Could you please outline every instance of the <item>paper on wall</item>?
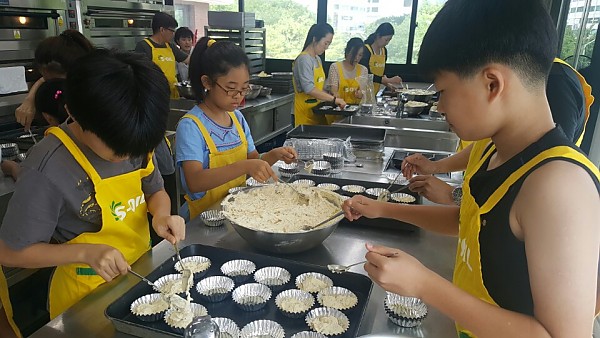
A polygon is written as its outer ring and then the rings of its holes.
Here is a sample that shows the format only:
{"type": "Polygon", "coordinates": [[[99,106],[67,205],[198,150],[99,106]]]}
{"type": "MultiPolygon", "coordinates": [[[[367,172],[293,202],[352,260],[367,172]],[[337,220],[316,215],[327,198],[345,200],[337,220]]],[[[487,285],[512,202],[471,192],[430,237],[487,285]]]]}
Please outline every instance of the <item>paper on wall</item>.
{"type": "Polygon", "coordinates": [[[25,67],[21,66],[15,66],[13,67],[4,67],[0,68],[0,94],[8,94],[18,92],[24,92],[28,91],[28,87],[26,82],[25,73],[25,67]]]}

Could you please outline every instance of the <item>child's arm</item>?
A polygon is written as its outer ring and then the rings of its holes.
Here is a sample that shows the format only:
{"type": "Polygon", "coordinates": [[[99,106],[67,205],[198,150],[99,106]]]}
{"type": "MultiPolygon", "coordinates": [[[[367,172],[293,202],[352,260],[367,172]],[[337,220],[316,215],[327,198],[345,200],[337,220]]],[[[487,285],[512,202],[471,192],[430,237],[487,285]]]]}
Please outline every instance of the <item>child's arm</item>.
{"type": "Polygon", "coordinates": [[[171,203],[170,198],[164,189],[156,192],[146,198],[148,210],[153,217],[152,220],[152,225],[157,234],[173,244],[181,240],[185,240],[185,221],[179,215],[171,215],[171,203]]]}
{"type": "Polygon", "coordinates": [[[19,250],[12,249],[0,239],[0,265],[11,267],[34,268],[50,267],[76,263],[86,264],[93,268],[97,274],[107,281],[110,281],[118,275],[127,273],[129,265],[119,250],[108,245],[100,244],[58,244],[36,243],[19,250]]]}
{"type": "MultiPolygon", "coordinates": [[[[475,334],[479,337],[496,337],[500,338],[513,337],[550,337],[542,325],[533,317],[506,310],[483,301],[457,287],[450,282],[424,266],[414,257],[398,249],[367,244],[368,251],[366,258],[365,270],[374,281],[386,290],[398,294],[420,298],[430,306],[434,307],[475,334]]],[[[566,337],[584,337],[580,335],[563,336],[566,337]]]]}
{"type": "Polygon", "coordinates": [[[514,235],[525,242],[526,253],[535,312],[533,316],[524,315],[491,305],[472,296],[423,266],[413,257],[396,249],[368,246],[366,270],[372,278],[386,290],[404,295],[419,297],[480,337],[590,337],[597,299],[598,259],[600,248],[600,197],[588,173],[579,167],[573,171],[574,164],[562,161],[553,161],[539,168],[526,179],[513,205],[510,217],[510,225],[514,235]],[[569,173],[569,184],[548,184],[548,182],[564,182],[565,172],[569,173]],[[395,253],[395,257],[385,257],[395,253]]]}
{"type": "Polygon", "coordinates": [[[344,203],[343,208],[346,218],[352,221],[364,216],[370,218],[390,218],[400,220],[434,232],[440,233],[453,236],[457,236],[458,232],[459,206],[437,206],[409,205],[395,204],[377,201],[363,196],[357,195],[344,203]]]}
{"type": "MultiPolygon", "coordinates": [[[[294,148],[290,147],[279,147],[273,149],[266,153],[262,154],[261,159],[267,162],[271,166],[280,160],[284,161],[286,163],[290,163],[294,161],[298,156],[294,148]]],[[[259,155],[257,151],[255,151],[249,154],[248,153],[248,158],[259,158],[259,155]]]]}
{"type": "Polygon", "coordinates": [[[0,166],[1,168],[3,173],[10,176],[16,181],[21,169],[20,164],[14,161],[8,160],[6,160],[1,162],[0,166]]]}
{"type": "Polygon", "coordinates": [[[188,189],[192,192],[201,192],[210,190],[230,181],[242,175],[249,175],[260,182],[266,182],[269,178],[278,179],[269,164],[265,161],[257,159],[247,159],[219,168],[212,168],[204,169],[202,163],[197,161],[183,161],[182,166],[188,189]]]}

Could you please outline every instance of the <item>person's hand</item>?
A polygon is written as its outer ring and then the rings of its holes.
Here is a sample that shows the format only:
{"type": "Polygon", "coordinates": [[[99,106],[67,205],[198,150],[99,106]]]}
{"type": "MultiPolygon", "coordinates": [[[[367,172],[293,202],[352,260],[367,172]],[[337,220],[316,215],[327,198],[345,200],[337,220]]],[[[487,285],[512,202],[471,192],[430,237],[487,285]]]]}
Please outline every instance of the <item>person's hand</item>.
{"type": "Polygon", "coordinates": [[[103,244],[86,244],[83,254],[84,256],[84,262],[94,269],[94,271],[106,281],[109,282],[119,275],[128,273],[129,265],[122,254],[119,250],[111,246],[103,244]]]}
{"type": "Polygon", "coordinates": [[[411,178],[409,181],[409,189],[414,192],[418,193],[422,196],[435,203],[450,205],[455,205],[452,195],[453,187],[436,177],[431,175],[420,175],[411,178]]]}
{"type": "Polygon", "coordinates": [[[266,183],[271,177],[277,183],[278,178],[272,169],[270,164],[266,161],[259,159],[249,159],[245,161],[246,170],[246,174],[250,176],[260,183],[266,183]]]}
{"type": "Polygon", "coordinates": [[[383,209],[385,205],[385,202],[380,202],[370,198],[361,195],[357,195],[345,201],[342,206],[345,216],[348,220],[353,221],[363,216],[369,218],[379,218],[383,213],[383,209]]]}
{"type": "Polygon", "coordinates": [[[347,104],[344,100],[340,98],[336,98],[335,100],[335,104],[341,108],[342,109],[344,109],[345,108],[347,104]]]}
{"type": "Polygon", "coordinates": [[[157,235],[158,235],[173,244],[185,239],[185,222],[183,218],[177,215],[160,215],[152,217],[152,225],[157,235]]]}
{"type": "Polygon", "coordinates": [[[402,170],[403,176],[409,179],[415,174],[428,175],[436,173],[436,169],[435,162],[430,160],[421,154],[417,153],[404,158],[401,166],[402,170]]]}
{"type": "Polygon", "coordinates": [[[366,246],[368,252],[365,256],[367,261],[363,267],[373,281],[387,291],[406,296],[421,298],[423,285],[425,280],[431,272],[414,257],[398,249],[382,246],[378,246],[367,243],[366,246]]]}
{"type": "Polygon", "coordinates": [[[386,80],[386,85],[394,85],[399,86],[401,85],[403,81],[401,77],[399,76],[394,76],[390,78],[386,77],[387,81],[386,80]]]}
{"type": "Polygon", "coordinates": [[[356,98],[361,99],[363,96],[363,91],[359,89],[357,90],[355,90],[354,94],[356,98]]]}
{"type": "Polygon", "coordinates": [[[15,110],[15,115],[17,122],[24,126],[25,131],[30,130],[30,127],[35,115],[35,105],[33,101],[27,99],[15,110]]]}
{"type": "Polygon", "coordinates": [[[287,146],[283,147],[275,148],[268,152],[268,156],[274,160],[273,163],[279,160],[283,161],[288,164],[293,162],[298,157],[297,153],[294,148],[287,146]]]}
{"type": "Polygon", "coordinates": [[[20,165],[16,162],[11,160],[5,160],[1,162],[0,167],[4,175],[8,175],[16,179],[15,174],[18,170],[20,165]]]}

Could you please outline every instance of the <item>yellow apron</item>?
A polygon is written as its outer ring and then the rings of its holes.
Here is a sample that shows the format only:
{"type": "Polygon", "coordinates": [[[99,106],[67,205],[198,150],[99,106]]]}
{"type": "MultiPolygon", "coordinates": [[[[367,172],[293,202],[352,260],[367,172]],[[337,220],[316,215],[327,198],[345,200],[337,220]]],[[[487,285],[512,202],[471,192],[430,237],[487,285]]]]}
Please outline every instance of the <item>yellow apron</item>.
{"type": "Polygon", "coordinates": [[[568,67],[574,71],[582,87],[585,99],[586,108],[585,111],[585,118],[584,127],[575,144],[579,147],[582,143],[585,132],[586,125],[589,118],[590,113],[590,109],[594,101],[594,97],[592,95],[592,87],[588,84],[583,76],[569,64],[559,58],[555,58],[554,62],[562,64],[568,67]]]}
{"type": "MultiPolygon", "coordinates": [[[[475,162],[468,169],[463,185],[463,195],[460,209],[459,234],[453,280],[454,284],[474,296],[490,304],[498,306],[489,294],[483,282],[479,241],[479,234],[481,227],[480,220],[482,215],[489,213],[503,197],[512,185],[518,181],[521,177],[539,163],[549,158],[567,158],[572,159],[584,165],[600,179],[600,174],[597,167],[582,154],[567,146],[557,146],[543,151],[510,175],[506,181],[500,186],[480,208],[471,193],[469,184],[474,174],[478,171],[495,149],[493,144],[482,158],[477,159],[471,158],[469,162],[475,162]]],[[[456,323],[458,333],[460,338],[475,337],[471,332],[456,323]]],[[[480,151],[473,148],[474,152],[480,151]]]]}
{"type": "MultiPolygon", "coordinates": [[[[371,54],[369,61],[369,71],[375,75],[382,77],[384,76],[386,57],[385,53],[385,49],[381,49],[381,55],[376,55],[373,50],[371,46],[365,43],[365,46],[371,54]]],[[[375,94],[377,94],[380,88],[380,83],[374,83],[375,94]]]]}
{"type": "Polygon", "coordinates": [[[12,307],[9,296],[8,289],[8,285],[2,270],[2,268],[0,265],[0,301],[2,305],[2,308],[5,313],[9,323],[15,333],[16,333],[17,337],[21,337],[19,329],[15,323],[13,319],[12,307]]]}
{"type": "MultiPolygon", "coordinates": [[[[356,79],[361,76],[361,67],[356,66],[356,78],[345,78],[344,74],[343,67],[342,63],[336,63],[335,65],[338,71],[339,83],[338,90],[336,96],[341,98],[348,104],[356,104],[360,103],[360,99],[356,97],[355,92],[360,90],[360,85],[356,79]]],[[[331,124],[341,118],[341,116],[335,115],[325,115],[326,118],[329,124],[331,124]]]]}
{"type": "Polygon", "coordinates": [[[171,48],[169,43],[166,43],[166,48],[156,48],[148,38],[143,40],[151,47],[152,53],[152,60],[162,71],[166,77],[169,83],[171,98],[174,99],[179,98],[179,96],[175,83],[177,83],[176,70],[176,60],[173,52],[171,48]]]}
{"type": "MultiPolygon", "coordinates": [[[[142,179],[152,173],[154,169],[151,153],[146,168],[107,178],[101,178],[83,153],[69,136],[61,128],[53,127],[46,132],[55,136],[61,141],[90,178],[94,185],[96,201],[102,210],[102,226],[99,232],[91,233],[82,233],[65,244],[73,244],[81,243],[96,244],[105,244],[117,248],[123,255],[129,264],[133,264],[140,256],[150,249],[150,238],[147,214],[147,207],[142,189],[142,179]]],[[[66,310],[99,286],[105,282],[91,267],[85,264],[70,264],[57,267],[50,282],[49,299],[50,318],[54,318],[66,310]]]]}
{"type": "MultiPolygon", "coordinates": [[[[209,150],[209,162],[208,167],[213,169],[223,167],[247,159],[248,143],[243,129],[237,118],[233,112],[228,112],[240,136],[241,144],[234,148],[219,152],[209,132],[202,123],[197,116],[189,114],[184,115],[182,118],[190,118],[196,123],[201,132],[209,150]]],[[[188,204],[190,212],[190,220],[195,218],[202,212],[206,210],[215,203],[221,200],[228,194],[228,190],[233,187],[242,186],[245,182],[246,176],[242,175],[222,185],[207,191],[205,195],[201,198],[193,201],[187,193],[184,197],[188,204]]]]}
{"type": "MultiPolygon", "coordinates": [[[[293,78],[294,93],[295,91],[294,101],[295,126],[304,125],[326,125],[328,122],[324,115],[316,115],[312,112],[312,108],[316,106],[319,102],[317,99],[303,92],[300,92],[296,85],[296,80],[293,78]]],[[[325,72],[321,63],[319,67],[314,69],[313,77],[315,88],[319,90],[323,90],[325,79],[325,72]]],[[[303,52],[301,55],[307,53],[303,52]]]]}

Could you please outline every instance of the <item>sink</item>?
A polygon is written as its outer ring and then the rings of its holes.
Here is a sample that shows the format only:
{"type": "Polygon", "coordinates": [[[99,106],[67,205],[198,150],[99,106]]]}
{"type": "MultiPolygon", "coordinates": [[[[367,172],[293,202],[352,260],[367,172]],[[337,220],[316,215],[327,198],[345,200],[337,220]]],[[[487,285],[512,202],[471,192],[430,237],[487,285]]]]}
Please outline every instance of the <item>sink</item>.
{"type": "Polygon", "coordinates": [[[386,116],[376,116],[354,115],[356,116],[351,116],[335,123],[339,125],[350,125],[373,126],[387,129],[388,128],[407,128],[442,131],[450,131],[448,123],[443,120],[433,120],[426,118],[398,118],[386,116]]]}
{"type": "Polygon", "coordinates": [[[453,132],[405,128],[396,128],[394,129],[387,129],[384,144],[385,146],[397,148],[420,149],[426,150],[448,152],[455,152],[457,148],[459,140],[458,136],[453,132]]]}

